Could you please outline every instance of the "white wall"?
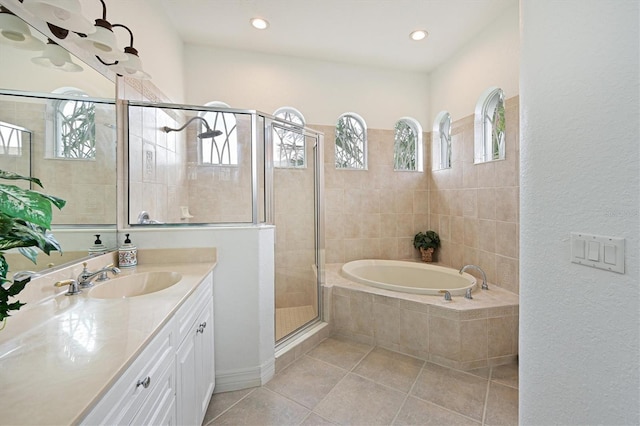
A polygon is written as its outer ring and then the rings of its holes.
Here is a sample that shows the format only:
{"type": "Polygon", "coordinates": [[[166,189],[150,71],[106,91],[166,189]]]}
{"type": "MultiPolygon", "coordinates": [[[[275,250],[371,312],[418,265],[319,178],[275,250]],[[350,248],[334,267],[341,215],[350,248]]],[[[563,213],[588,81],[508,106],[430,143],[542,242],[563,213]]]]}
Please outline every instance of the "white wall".
{"type": "Polygon", "coordinates": [[[339,115],[345,112],[355,112],[362,116],[370,128],[391,128],[398,119],[404,116],[415,117],[424,127],[429,114],[427,101],[428,95],[426,73],[404,72],[332,62],[321,61],[186,44],[185,57],[186,102],[190,104],[201,104],[215,100],[223,101],[235,108],[255,109],[269,113],[282,106],[291,106],[300,110],[309,124],[334,125],[339,115]]]}
{"type": "Polygon", "coordinates": [[[638,1],[539,0],[522,2],[521,110],[521,215],[520,394],[520,425],[556,424],[640,424],[640,364],[639,205],[640,76],[639,59],[639,5],[638,1]],[[569,263],[569,234],[573,231],[626,238],[626,271],[623,275],[569,263]]]}
{"type": "Polygon", "coordinates": [[[127,230],[133,243],[140,249],[149,248],[183,248],[216,247],[218,264],[213,272],[214,286],[214,311],[216,382],[216,392],[230,391],[264,384],[274,375],[275,343],[274,320],[275,316],[273,251],[274,247],[274,228],[269,226],[255,227],[241,227],[217,228],[205,227],[141,229],[137,228],[127,230]]]}
{"type": "Polygon", "coordinates": [[[449,111],[454,121],[474,113],[476,102],[484,90],[493,85],[504,89],[507,99],[519,94],[519,7],[516,5],[506,10],[492,23],[459,51],[429,74],[429,96],[428,100],[430,115],[425,130],[430,131],[436,116],[442,110],[449,111]]]}

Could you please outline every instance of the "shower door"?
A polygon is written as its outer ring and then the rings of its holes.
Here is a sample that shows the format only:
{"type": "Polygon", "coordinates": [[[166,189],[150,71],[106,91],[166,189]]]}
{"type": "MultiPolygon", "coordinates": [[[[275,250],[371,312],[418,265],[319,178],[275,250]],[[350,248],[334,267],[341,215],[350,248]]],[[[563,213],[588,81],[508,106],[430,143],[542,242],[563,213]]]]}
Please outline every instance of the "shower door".
{"type": "Polygon", "coordinates": [[[322,260],[323,240],[321,230],[323,214],[320,205],[322,186],[322,135],[304,128],[293,126],[285,122],[272,121],[272,141],[274,148],[273,186],[275,237],[275,336],[277,344],[283,342],[300,330],[321,319],[321,299],[320,292],[324,265],[322,260]]]}

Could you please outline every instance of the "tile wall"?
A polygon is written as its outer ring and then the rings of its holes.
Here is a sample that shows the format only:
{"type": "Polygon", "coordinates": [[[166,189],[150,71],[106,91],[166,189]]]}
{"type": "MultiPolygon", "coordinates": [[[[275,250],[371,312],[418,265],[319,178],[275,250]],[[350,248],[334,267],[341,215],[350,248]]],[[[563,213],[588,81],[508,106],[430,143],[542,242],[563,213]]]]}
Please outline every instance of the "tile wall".
{"type": "Polygon", "coordinates": [[[515,293],[519,292],[518,246],[519,222],[519,119],[518,96],[506,100],[506,160],[473,165],[474,116],[452,120],[452,167],[446,170],[432,171],[429,161],[431,149],[431,133],[424,132],[425,172],[393,172],[393,130],[368,129],[368,171],[337,170],[334,163],[335,131],[334,126],[310,126],[325,133],[325,211],[326,263],[340,263],[366,258],[397,259],[419,259],[419,254],[412,246],[413,237],[417,232],[432,229],[439,233],[442,245],[435,260],[458,269],[465,264],[477,264],[486,272],[488,281],[515,293]]]}
{"type": "Polygon", "coordinates": [[[506,130],[506,160],[473,165],[473,153],[474,121],[472,115],[452,122],[452,169],[434,171],[427,174],[429,185],[430,228],[439,233],[442,244],[437,261],[458,268],[466,264],[477,264],[486,272],[488,281],[515,293],[519,292],[519,111],[518,97],[506,99],[505,108],[506,130]]]}
{"type": "Polygon", "coordinates": [[[53,224],[114,224],[116,220],[116,210],[111,207],[116,205],[116,168],[116,154],[115,109],[114,105],[96,104],[95,114],[96,128],[96,160],[69,160],[52,158],[53,148],[52,134],[53,126],[51,106],[45,101],[26,98],[19,101],[12,101],[4,97],[0,103],[0,120],[32,130],[32,153],[26,145],[19,159],[15,157],[0,158],[0,168],[39,177],[44,185],[43,192],[66,199],[66,206],[61,210],[53,208],[53,224]]]}
{"type": "MultiPolygon", "coordinates": [[[[418,254],[412,246],[413,237],[418,231],[427,229],[429,224],[429,183],[425,172],[393,172],[393,156],[394,130],[369,129],[367,133],[368,139],[368,170],[339,170],[335,168],[335,126],[315,126],[309,126],[325,134],[325,215],[326,263],[341,263],[364,258],[400,259],[417,258],[418,254]]],[[[430,168],[425,162],[425,171],[430,168]]],[[[424,133],[425,141],[428,135],[424,133]]]]}

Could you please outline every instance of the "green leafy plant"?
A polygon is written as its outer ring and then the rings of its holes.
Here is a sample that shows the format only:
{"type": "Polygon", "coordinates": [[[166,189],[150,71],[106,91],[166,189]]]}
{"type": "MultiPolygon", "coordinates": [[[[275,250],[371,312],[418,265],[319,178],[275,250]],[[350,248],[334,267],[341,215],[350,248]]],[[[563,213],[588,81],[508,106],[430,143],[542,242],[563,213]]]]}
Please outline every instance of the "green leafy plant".
{"type": "MultiPolygon", "coordinates": [[[[61,251],[60,245],[49,231],[51,226],[52,212],[52,204],[61,210],[67,202],[59,198],[13,185],[0,183],[0,321],[4,322],[11,310],[18,310],[25,304],[17,300],[9,304],[9,299],[18,295],[24,288],[28,280],[18,282],[7,280],[8,265],[4,255],[4,251],[15,248],[21,253],[35,263],[38,252],[36,247],[48,255],[52,250],[61,251]]],[[[13,173],[0,170],[0,179],[13,181],[20,180],[28,181],[42,187],[40,180],[33,177],[26,177],[13,173]]]]}
{"type": "Polygon", "coordinates": [[[425,232],[421,232],[417,233],[414,237],[413,244],[416,249],[421,249],[419,248],[427,249],[431,248],[436,249],[440,246],[440,239],[438,235],[435,231],[429,230],[425,232]]]}

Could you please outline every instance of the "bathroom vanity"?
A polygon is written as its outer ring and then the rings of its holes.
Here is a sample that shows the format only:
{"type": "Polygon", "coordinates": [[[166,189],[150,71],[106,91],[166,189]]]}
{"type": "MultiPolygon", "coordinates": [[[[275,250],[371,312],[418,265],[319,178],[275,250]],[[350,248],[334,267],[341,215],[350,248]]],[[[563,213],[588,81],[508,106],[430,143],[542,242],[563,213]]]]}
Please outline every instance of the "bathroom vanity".
{"type": "MultiPolygon", "coordinates": [[[[198,249],[177,255],[169,250],[152,250],[140,253],[140,264],[80,294],[69,296],[59,293],[39,301],[32,301],[8,320],[7,329],[0,332],[0,382],[2,386],[0,405],[4,424],[201,424],[212,394],[215,382],[213,324],[213,269],[216,265],[215,250],[198,249]],[[134,283],[144,279],[150,280],[146,290],[134,283]],[[162,277],[173,277],[174,282],[162,282],[162,277]]],[[[33,280],[33,287],[43,286],[43,292],[48,293],[56,280],[77,276],[78,266],[33,280]]],[[[91,260],[89,270],[96,270],[103,266],[110,255],[91,260]]]]}

